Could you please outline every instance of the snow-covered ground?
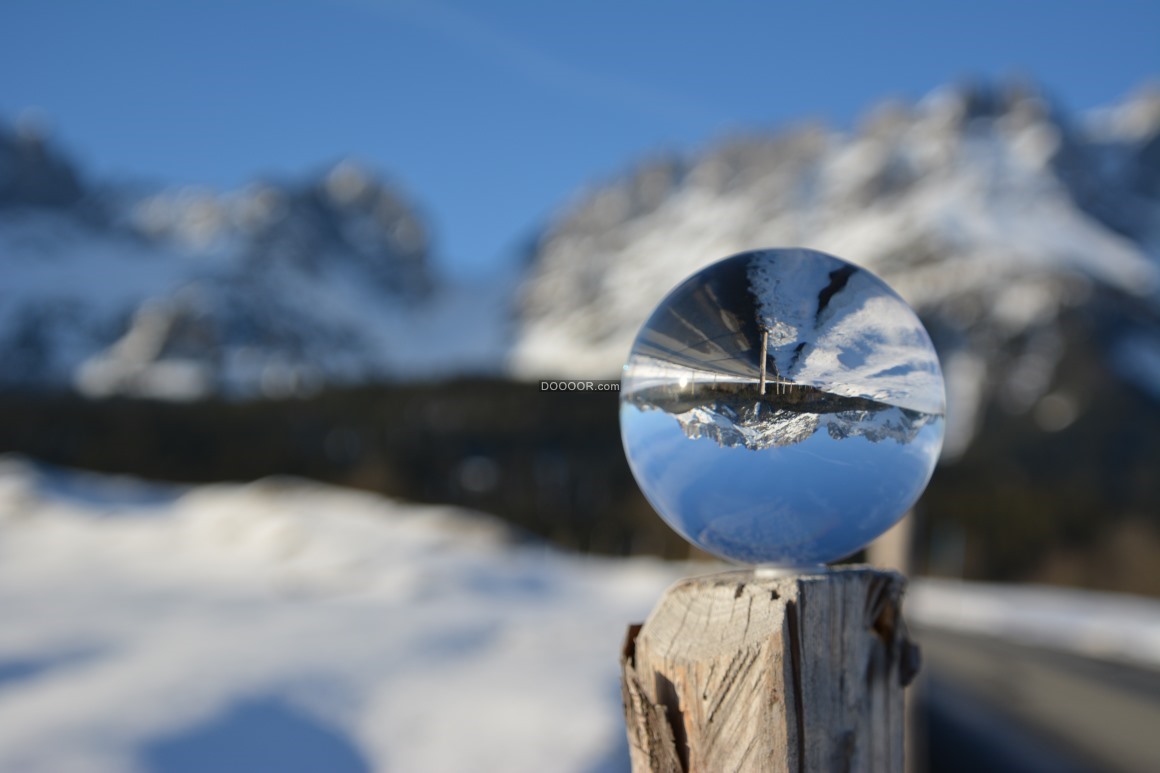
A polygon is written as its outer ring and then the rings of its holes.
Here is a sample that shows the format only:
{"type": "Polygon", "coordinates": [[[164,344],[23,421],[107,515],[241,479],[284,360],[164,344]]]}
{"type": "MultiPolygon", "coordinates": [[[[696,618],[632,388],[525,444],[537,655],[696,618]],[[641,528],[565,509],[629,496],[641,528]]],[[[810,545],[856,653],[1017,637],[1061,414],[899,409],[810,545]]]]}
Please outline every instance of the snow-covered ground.
{"type": "Polygon", "coordinates": [[[584,559],[513,541],[498,522],[449,508],[402,506],[377,497],[288,479],[181,489],[41,469],[12,458],[0,463],[0,770],[25,773],[84,771],[327,771],[598,771],[627,769],[627,751],[619,705],[618,652],[627,622],[640,621],[681,568],[646,560],[584,559]]]}
{"type": "MultiPolygon", "coordinates": [[[[627,771],[616,661],[626,622],[642,620],[666,586],[682,574],[709,569],[637,559],[581,558],[517,539],[497,520],[447,507],[402,505],[379,497],[290,479],[185,487],[56,470],[13,457],[0,457],[0,770],[27,773],[110,771],[379,771],[627,771]]],[[[1079,592],[917,581],[908,602],[907,615],[916,623],[1001,635],[1160,667],[1160,602],[1079,592]]]]}
{"type": "Polygon", "coordinates": [[[905,607],[908,619],[925,626],[953,631],[994,636],[1029,646],[1056,650],[1160,671],[1160,600],[1130,595],[1041,586],[1024,586],[923,579],[912,582],[905,607]]]}

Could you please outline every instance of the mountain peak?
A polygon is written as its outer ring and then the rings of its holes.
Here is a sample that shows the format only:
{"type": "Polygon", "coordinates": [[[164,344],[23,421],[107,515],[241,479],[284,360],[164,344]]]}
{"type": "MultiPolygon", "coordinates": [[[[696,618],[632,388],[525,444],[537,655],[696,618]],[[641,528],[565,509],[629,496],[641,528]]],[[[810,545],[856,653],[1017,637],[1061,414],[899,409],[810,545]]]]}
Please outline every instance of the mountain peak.
{"type": "Polygon", "coordinates": [[[668,288],[714,260],[755,248],[802,246],[836,254],[879,273],[921,313],[939,350],[949,381],[947,455],[963,451],[993,394],[1017,411],[1034,405],[1050,388],[1065,345],[1061,319],[1082,306],[1090,317],[1117,318],[1115,337],[1143,328],[1160,348],[1160,207],[1155,182],[1160,179],[1160,152],[1146,139],[1153,101],[1141,96],[1114,114],[1133,134],[1095,136],[1036,87],[1016,81],[1002,84],[966,84],[938,90],[913,106],[890,103],[871,111],[853,134],[814,126],[726,141],[704,152],[671,162],[684,173],[671,177],[647,207],[607,204],[629,201],[642,180],[639,168],[595,191],[550,225],[534,256],[520,299],[521,330],[512,359],[514,371],[529,376],[613,377],[620,370],[637,329],[668,288]]]}
{"type": "Polygon", "coordinates": [[[83,188],[78,174],[72,163],[51,144],[46,130],[36,121],[27,118],[11,126],[0,125],[0,209],[25,207],[42,208],[60,208],[72,206],[82,198],[83,188]]]}
{"type": "Polygon", "coordinates": [[[227,193],[196,186],[177,186],[141,193],[130,186],[90,187],[43,135],[0,130],[0,258],[7,284],[0,292],[0,351],[9,365],[0,377],[4,387],[74,389],[93,396],[121,394],[188,400],[212,394],[286,394],[323,385],[397,377],[415,368],[440,368],[438,343],[408,328],[422,318],[427,329],[443,329],[425,318],[446,306],[447,290],[430,270],[430,231],[405,194],[365,166],[345,159],[309,179],[286,182],[261,182],[227,193]]]}

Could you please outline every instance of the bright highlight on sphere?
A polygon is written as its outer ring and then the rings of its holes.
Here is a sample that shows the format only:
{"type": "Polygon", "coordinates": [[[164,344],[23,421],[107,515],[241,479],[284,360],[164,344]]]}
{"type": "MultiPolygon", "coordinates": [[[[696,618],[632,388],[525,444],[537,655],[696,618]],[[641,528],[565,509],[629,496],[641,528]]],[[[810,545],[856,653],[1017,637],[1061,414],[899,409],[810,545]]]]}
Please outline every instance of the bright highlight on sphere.
{"type": "Polygon", "coordinates": [[[816,565],[853,554],[900,520],[926,487],[942,447],[946,391],[930,337],[911,308],[882,281],[869,272],[830,255],[806,249],[775,249],[742,253],[713,264],[686,279],[661,302],[638,333],[622,375],[620,418],[625,453],[642,491],[661,517],[689,542],[724,559],[743,564],[789,567],[816,565]]]}

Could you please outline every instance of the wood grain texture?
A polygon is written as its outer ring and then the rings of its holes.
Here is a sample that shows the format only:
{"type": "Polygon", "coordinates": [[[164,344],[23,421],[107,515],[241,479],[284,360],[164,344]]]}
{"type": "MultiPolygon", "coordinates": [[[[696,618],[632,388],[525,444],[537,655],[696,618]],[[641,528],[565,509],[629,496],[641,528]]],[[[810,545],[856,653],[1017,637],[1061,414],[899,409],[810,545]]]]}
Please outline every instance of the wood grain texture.
{"type": "Polygon", "coordinates": [[[644,625],[630,627],[622,655],[622,686],[633,771],[903,771],[903,688],[917,671],[917,651],[907,638],[899,608],[906,581],[897,573],[861,567],[845,567],[811,574],[768,576],[745,570],[686,579],[669,588],[644,625]]]}

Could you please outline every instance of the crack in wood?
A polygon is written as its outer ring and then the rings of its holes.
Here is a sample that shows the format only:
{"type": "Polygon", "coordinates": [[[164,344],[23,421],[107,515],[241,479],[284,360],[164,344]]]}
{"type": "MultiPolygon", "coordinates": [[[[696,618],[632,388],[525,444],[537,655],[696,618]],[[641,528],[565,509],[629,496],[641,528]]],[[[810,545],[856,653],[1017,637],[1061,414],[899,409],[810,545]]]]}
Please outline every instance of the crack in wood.
{"type": "Polygon", "coordinates": [[[673,638],[673,642],[680,642],[680,636],[683,631],[690,613],[692,604],[686,601],[681,619],[673,638]]]}
{"type": "Polygon", "coordinates": [[[741,756],[738,760],[738,770],[744,769],[743,763],[747,762],[755,747],[757,739],[756,737],[751,737],[749,742],[746,746],[741,756]]]}
{"type": "Polygon", "coordinates": [[[717,698],[711,705],[706,718],[706,724],[711,723],[719,709],[727,702],[731,704],[738,698],[732,688],[737,681],[752,668],[760,653],[760,649],[752,649],[748,651],[741,650],[734,653],[720,683],[716,688],[717,698]]]}
{"type": "Polygon", "coordinates": [[[644,624],[636,623],[638,624],[629,624],[625,640],[622,645],[622,658],[635,668],[636,640],[644,624]]]}
{"type": "Polygon", "coordinates": [[[682,771],[689,771],[689,748],[687,731],[684,714],[680,705],[680,698],[675,685],[665,676],[659,673],[655,673],[655,693],[659,706],[663,707],[666,719],[671,731],[677,757],[682,771]]]}
{"type": "Polygon", "coordinates": [[[790,642],[790,653],[793,688],[793,697],[796,726],[797,759],[799,773],[804,773],[806,756],[802,669],[802,651],[799,614],[799,605],[793,601],[786,601],[786,617],[790,642]]]}

